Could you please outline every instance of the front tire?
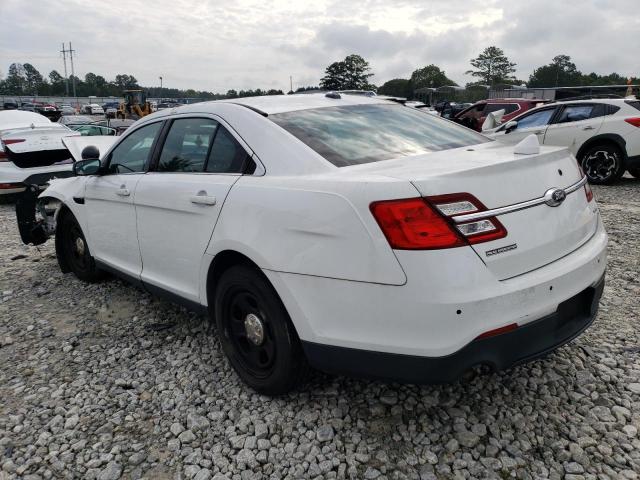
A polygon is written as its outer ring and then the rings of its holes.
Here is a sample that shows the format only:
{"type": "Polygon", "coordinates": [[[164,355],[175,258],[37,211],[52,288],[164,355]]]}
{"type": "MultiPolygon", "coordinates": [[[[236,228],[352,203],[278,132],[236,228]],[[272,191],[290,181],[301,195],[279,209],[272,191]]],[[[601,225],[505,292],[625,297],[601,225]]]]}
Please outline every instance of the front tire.
{"type": "Polygon", "coordinates": [[[591,148],[585,152],[581,159],[581,165],[591,184],[609,184],[621,178],[624,173],[623,159],[623,155],[621,151],[617,146],[606,144],[604,145],[598,145],[591,148]]]}
{"type": "Polygon", "coordinates": [[[60,245],[62,251],[58,253],[64,256],[64,262],[77,278],[86,282],[92,283],[102,279],[104,275],[102,271],[98,269],[92,256],[81,228],[74,216],[70,213],[63,214],[56,234],[62,236],[60,245]]]}
{"type": "Polygon", "coordinates": [[[299,340],[287,312],[276,292],[262,273],[253,268],[241,264],[230,268],[223,273],[216,287],[214,304],[216,325],[223,350],[231,365],[244,382],[259,393],[270,395],[279,395],[291,391],[302,379],[308,368],[299,340]]]}

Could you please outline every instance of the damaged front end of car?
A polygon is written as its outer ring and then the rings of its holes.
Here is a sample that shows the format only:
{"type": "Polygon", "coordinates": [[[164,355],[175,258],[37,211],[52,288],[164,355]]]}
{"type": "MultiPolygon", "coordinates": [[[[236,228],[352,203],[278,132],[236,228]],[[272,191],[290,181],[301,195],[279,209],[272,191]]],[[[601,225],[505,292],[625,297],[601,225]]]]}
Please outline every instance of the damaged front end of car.
{"type": "Polygon", "coordinates": [[[38,184],[31,184],[27,183],[27,187],[23,193],[19,195],[16,201],[16,212],[18,227],[21,239],[24,244],[31,245],[40,245],[46,242],[51,236],[55,235],[57,215],[61,205],[60,200],[50,197],[40,197],[42,190],[38,184]]]}

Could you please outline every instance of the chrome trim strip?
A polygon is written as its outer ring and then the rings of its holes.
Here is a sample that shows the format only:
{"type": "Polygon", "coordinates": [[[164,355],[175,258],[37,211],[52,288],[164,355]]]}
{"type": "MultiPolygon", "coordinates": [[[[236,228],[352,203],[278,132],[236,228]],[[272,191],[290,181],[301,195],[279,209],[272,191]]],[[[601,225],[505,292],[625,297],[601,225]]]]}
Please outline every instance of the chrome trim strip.
{"type": "MultiPolygon", "coordinates": [[[[497,208],[476,213],[454,216],[450,218],[456,223],[463,223],[511,213],[533,207],[546,203],[548,199],[544,196],[538,198],[523,202],[504,207],[497,208]]],[[[580,181],[564,189],[564,190],[567,195],[578,190],[587,183],[587,178],[585,175],[580,181]]]]}

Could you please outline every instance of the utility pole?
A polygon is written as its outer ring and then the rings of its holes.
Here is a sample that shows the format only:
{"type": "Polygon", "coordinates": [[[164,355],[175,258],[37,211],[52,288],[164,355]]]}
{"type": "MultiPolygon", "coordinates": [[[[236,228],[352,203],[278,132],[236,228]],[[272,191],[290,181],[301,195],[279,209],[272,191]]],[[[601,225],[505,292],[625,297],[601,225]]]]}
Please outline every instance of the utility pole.
{"type": "Polygon", "coordinates": [[[290,92],[293,92],[292,83],[292,76],[290,76],[290,92]]]}
{"type": "Polygon", "coordinates": [[[66,95],[68,98],[69,94],[69,88],[67,70],[66,56],[66,52],[64,42],[63,43],[61,52],[63,56],[64,68],[64,73],[65,85],[66,95]]]}
{"type": "Polygon", "coordinates": [[[69,50],[71,62],[72,81],[73,91],[73,96],[76,97],[76,90],[75,75],[74,71],[73,54],[74,50],[72,48],[71,41],[69,44],[69,50]]]}

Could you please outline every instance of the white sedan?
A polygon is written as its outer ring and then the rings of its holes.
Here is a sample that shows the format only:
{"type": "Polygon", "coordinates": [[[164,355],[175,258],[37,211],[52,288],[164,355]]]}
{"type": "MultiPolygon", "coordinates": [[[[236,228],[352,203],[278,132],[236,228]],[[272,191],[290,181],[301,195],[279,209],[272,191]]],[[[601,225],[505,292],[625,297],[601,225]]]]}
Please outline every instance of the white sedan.
{"type": "Polygon", "coordinates": [[[53,123],[47,118],[37,113],[17,110],[0,111],[0,195],[23,192],[27,183],[43,184],[53,176],[71,176],[72,162],[72,157],[61,141],[62,137],[81,135],[60,124],[53,123]]]}
{"type": "Polygon", "coordinates": [[[568,147],[581,164],[591,183],[599,184],[610,183],[618,179],[627,171],[640,179],[640,100],[635,99],[594,99],[558,102],[532,109],[497,128],[483,131],[483,133],[504,143],[516,144],[529,135],[536,134],[541,144],[568,147]]]}
{"type": "Polygon", "coordinates": [[[42,218],[22,216],[25,242],[40,243],[54,231],[60,268],[86,281],[97,281],[105,271],[116,274],[157,295],[163,295],[214,318],[225,355],[243,380],[259,392],[278,395],[295,387],[309,365],[326,371],[413,382],[449,382],[477,364],[499,370],[544,355],[579,335],[594,320],[603,288],[607,237],[591,192],[573,157],[565,149],[531,146],[515,150],[451,122],[382,99],[331,93],[247,98],[196,104],[158,112],[138,121],[104,153],[88,146],[76,166],[77,177],[55,181],[40,195],[42,218]]]}

